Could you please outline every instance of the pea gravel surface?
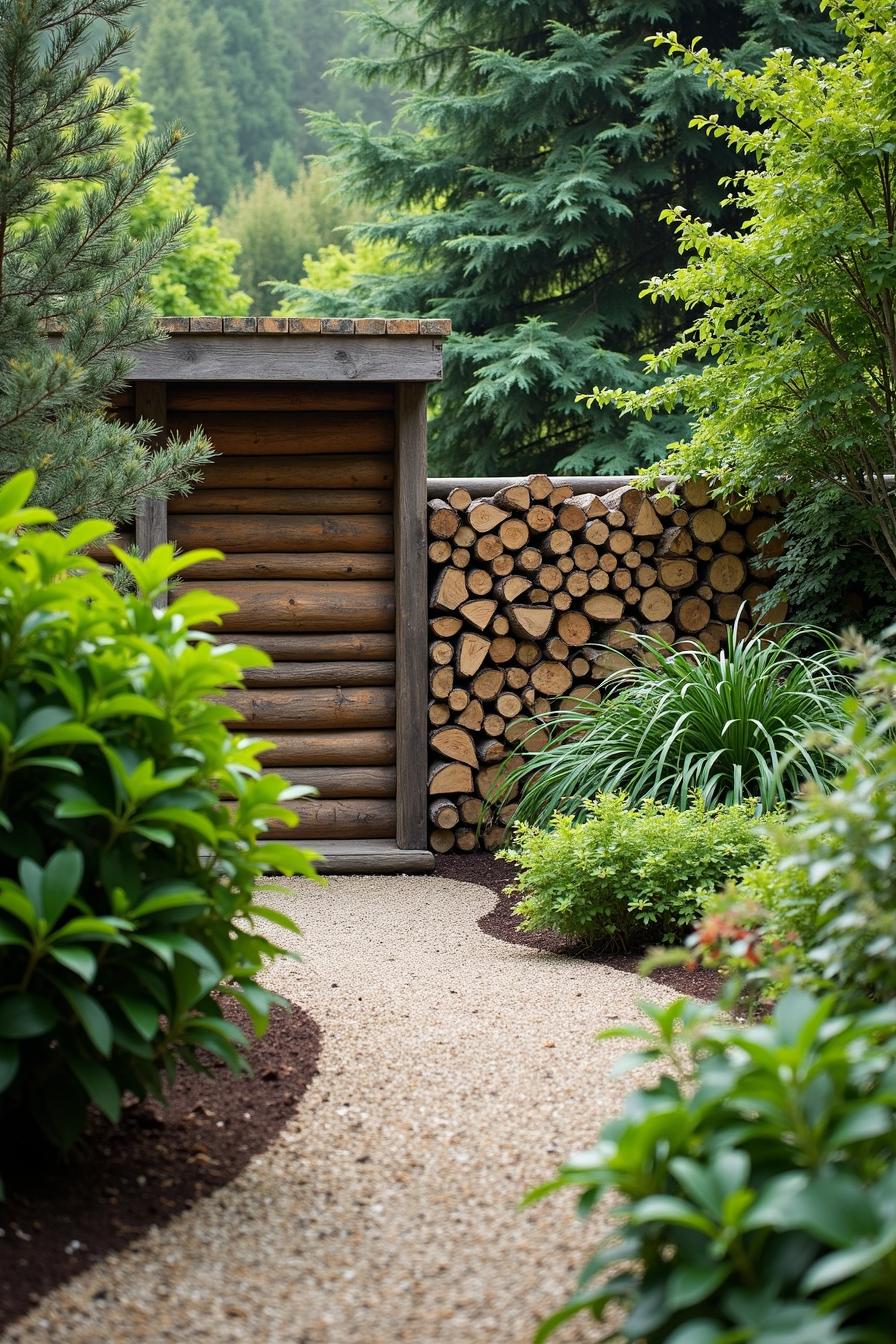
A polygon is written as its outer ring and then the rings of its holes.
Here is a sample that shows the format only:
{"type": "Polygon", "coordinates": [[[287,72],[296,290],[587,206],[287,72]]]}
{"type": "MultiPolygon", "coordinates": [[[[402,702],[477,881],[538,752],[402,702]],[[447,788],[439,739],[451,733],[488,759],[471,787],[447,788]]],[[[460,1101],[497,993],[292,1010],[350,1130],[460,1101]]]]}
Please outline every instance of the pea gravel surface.
{"type": "MultiPolygon", "coordinates": [[[[600,1125],[618,1109],[628,1084],[611,1070],[625,1043],[594,1041],[595,1031],[636,1018],[638,1000],[668,1001],[671,991],[626,972],[490,939],[476,925],[494,904],[494,893],[466,882],[416,877],[333,877],[326,888],[296,880],[290,894],[264,898],[292,912],[304,927],[300,963],[282,959],[268,972],[267,983],[311,1014],[323,1031],[319,1072],[286,1128],[232,1183],[53,1292],[1,1337],[10,1344],[142,1344],[146,1341],[230,1344],[526,1344],[540,1318],[565,1300],[601,1229],[597,1220],[577,1221],[572,1196],[562,1193],[523,1211],[517,1205],[527,1188],[551,1177],[559,1160],[591,1141],[600,1125]]],[[[557,1332],[558,1344],[595,1340],[602,1330],[582,1317],[557,1332]]]]}

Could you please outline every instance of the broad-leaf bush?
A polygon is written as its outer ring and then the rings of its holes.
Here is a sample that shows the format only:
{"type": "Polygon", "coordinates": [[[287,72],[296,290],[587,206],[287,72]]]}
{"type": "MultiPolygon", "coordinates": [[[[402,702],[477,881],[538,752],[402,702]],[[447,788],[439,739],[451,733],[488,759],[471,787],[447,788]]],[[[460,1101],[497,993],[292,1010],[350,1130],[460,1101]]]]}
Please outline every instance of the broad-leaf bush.
{"type": "Polygon", "coordinates": [[[767,843],[751,804],[709,807],[698,794],[685,812],[648,799],[634,809],[624,793],[605,793],[584,804],[581,820],[558,812],[546,830],[522,822],[515,828],[512,847],[501,855],[519,865],[519,873],[509,890],[521,896],[515,908],[524,929],[550,929],[587,943],[621,948],[640,947],[650,940],[669,941],[681,937],[697,916],[706,895],[766,856],[767,843]]]}
{"type": "Polygon", "coordinates": [[[542,722],[550,737],[546,746],[527,752],[524,744],[497,787],[502,796],[522,784],[517,819],[542,824],[557,810],[581,815],[587,801],[600,791],[624,790],[633,803],[649,797],[684,809],[696,789],[708,803],[738,804],[751,797],[763,811],[791,799],[807,779],[822,785],[832,771],[831,759],[820,746],[806,740],[815,730],[826,730],[844,721],[842,702],[848,683],[834,646],[822,632],[816,632],[822,647],[808,654],[795,647],[808,633],[801,627],[777,627],[774,640],[761,628],[745,636],[735,625],[728,630],[726,645],[718,656],[697,644],[684,652],[650,636],[636,636],[646,660],[607,678],[609,694],[598,706],[585,701],[550,713],[542,722]]]}
{"type": "Polygon", "coordinates": [[[644,1004],[654,1028],[626,1028],[606,1034],[630,1037],[639,1045],[636,1059],[658,1061],[664,1068],[658,1082],[630,1093],[621,1115],[605,1126],[595,1147],[569,1159],[553,1182],[528,1196],[531,1200],[558,1189],[577,1188],[582,1216],[603,1206],[614,1225],[582,1272],[578,1292],[537,1331],[536,1342],[546,1339],[566,1318],[587,1311],[606,1326],[595,1338],[641,1344],[889,1344],[893,1337],[893,1287],[896,1270],[896,1009],[889,1007],[837,1017],[835,1000],[791,989],[761,1026],[719,1025],[713,1007],[681,999],[665,1007],[644,1004]]]}
{"type": "Polygon", "coordinates": [[[234,604],[206,592],[190,591],[155,609],[171,577],[211,551],[174,558],[172,546],[159,547],[144,561],[115,552],[133,576],[136,594],[118,594],[97,563],[77,552],[111,528],[102,522],[82,522],[65,537],[51,528],[53,514],[26,506],[34,476],[24,472],[0,490],[0,1121],[38,1125],[53,1142],[66,1147],[79,1134],[90,1102],[115,1121],[123,1092],[158,1095],[179,1062],[196,1068],[203,1050],[242,1070],[244,1034],[222,1014],[221,994],[242,1003],[258,1035],[264,1032],[273,998],[255,978],[278,949],[255,923],[260,916],[294,930],[293,921],[252,901],[255,882],[267,870],[314,876],[310,853],[258,838],[268,819],[293,820],[285,802],[308,791],[259,770],[260,743],[229,734],[223,724],[234,712],[206,698],[240,682],[243,667],[268,661],[253,650],[216,643],[190,626],[215,621],[234,604]]]}
{"type": "Polygon", "coordinates": [[[873,647],[859,646],[849,658],[857,667],[857,694],[847,702],[847,727],[826,739],[826,748],[842,773],[826,793],[811,788],[797,801],[791,815],[773,829],[773,864],[748,873],[713,902],[711,911],[690,942],[690,951],[737,971],[747,971],[751,982],[773,991],[793,979],[835,991],[844,1003],[891,999],[896,993],[896,663],[873,647]],[[750,943],[750,954],[744,966],[745,935],[750,943]]]}

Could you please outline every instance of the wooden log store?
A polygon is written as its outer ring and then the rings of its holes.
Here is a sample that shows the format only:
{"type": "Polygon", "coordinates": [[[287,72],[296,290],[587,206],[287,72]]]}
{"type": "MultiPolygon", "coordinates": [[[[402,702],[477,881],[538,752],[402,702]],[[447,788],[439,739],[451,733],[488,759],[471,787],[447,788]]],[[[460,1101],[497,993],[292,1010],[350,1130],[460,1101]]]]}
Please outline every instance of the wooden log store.
{"type": "Polygon", "coordinates": [[[225,633],[268,651],[274,666],[246,674],[246,689],[229,697],[244,717],[245,728],[276,743],[265,763],[294,781],[315,785],[319,796],[297,803],[301,826],[281,834],[320,851],[330,872],[424,872],[434,864],[427,843],[427,736],[426,405],[428,385],[441,377],[443,338],[451,328],[442,320],[219,318],[162,319],[170,339],[141,352],[122,413],[151,419],[166,433],[203,427],[218,453],[188,497],[147,502],[135,526],[141,549],[169,539],[184,549],[213,546],[225,555],[190,572],[190,581],[234,598],[240,610],[224,620],[225,633]]]}

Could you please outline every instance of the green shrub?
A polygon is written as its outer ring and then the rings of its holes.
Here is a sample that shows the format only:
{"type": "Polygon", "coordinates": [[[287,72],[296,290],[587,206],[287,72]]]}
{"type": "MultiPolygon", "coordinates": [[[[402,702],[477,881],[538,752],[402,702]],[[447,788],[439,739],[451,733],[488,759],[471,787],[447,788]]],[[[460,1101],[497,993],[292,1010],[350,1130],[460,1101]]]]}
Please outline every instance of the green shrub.
{"type": "Polygon", "coordinates": [[[804,984],[835,991],[846,1003],[891,999],[896,993],[896,664],[874,647],[859,646],[852,659],[858,665],[857,696],[847,701],[848,726],[827,739],[827,749],[842,773],[827,793],[811,788],[795,805],[792,815],[774,830],[774,864],[749,874],[724,892],[691,941],[691,951],[738,971],[746,971],[751,983],[772,990],[794,978],[804,984]],[[742,963],[743,940],[737,936],[737,924],[747,907],[752,908],[752,955],[746,968],[742,963]]]}
{"type": "Polygon", "coordinates": [[[750,804],[709,808],[698,795],[686,812],[647,799],[632,810],[625,794],[604,793],[583,806],[583,820],[556,813],[548,830],[522,823],[515,828],[513,844],[502,856],[519,865],[521,870],[511,889],[522,897],[515,908],[525,929],[548,928],[588,943],[622,947],[642,946],[649,939],[672,940],[693,923],[705,895],[765,856],[766,842],[750,804]]]}
{"type": "Polygon", "coordinates": [[[69,1145],[83,1126],[88,1101],[116,1121],[123,1092],[158,1095],[179,1061],[196,1068],[200,1048],[241,1070],[244,1035],[222,1014],[218,992],[242,1003],[258,1035],[264,1031],[272,998],[254,978],[277,949],[254,925],[260,915],[293,929],[293,922],[252,902],[255,880],[267,869],[312,876],[311,855],[286,845],[258,841],[267,818],[293,819],[283,802],[308,791],[258,771],[259,743],[231,736],[222,724],[233,712],[205,698],[241,681],[242,668],[268,660],[251,650],[219,645],[189,626],[214,621],[234,604],[199,590],[180,595],[161,611],[152,606],[172,576],[210,551],[174,559],[172,546],[159,547],[145,562],[115,551],[134,578],[138,593],[122,596],[106,579],[99,565],[76,552],[110,528],[96,521],[79,524],[67,537],[41,526],[54,515],[25,506],[34,476],[23,472],[0,490],[0,1119],[35,1124],[56,1144],[69,1145]]]}
{"type": "Polygon", "coordinates": [[[896,1153],[896,1011],[892,1007],[836,1018],[834,1001],[793,989],[782,999],[768,1023],[750,1027],[713,1023],[714,1008],[681,999],[666,1007],[644,1004],[656,1030],[628,1028],[606,1034],[633,1037],[641,1046],[635,1059],[659,1060],[666,1068],[657,1083],[629,1094],[621,1115],[605,1127],[596,1146],[565,1163],[556,1180],[527,1197],[532,1200],[558,1188],[578,1187],[580,1212],[587,1216],[606,1199],[615,1225],[582,1272],[579,1289],[565,1306],[542,1324],[535,1338],[539,1343],[576,1312],[588,1311],[601,1322],[610,1311],[612,1323],[600,1340],[661,1344],[886,1344],[893,1339],[893,1286],[896,1275],[896,1153]]]}
{"type": "Polygon", "coordinates": [[[698,644],[687,654],[649,636],[637,637],[649,660],[608,677],[611,694],[600,704],[555,710],[544,722],[550,737],[546,746],[526,753],[504,774],[497,790],[503,798],[517,784],[523,785],[517,819],[543,824],[557,810],[580,815],[587,799],[600,792],[624,789],[634,803],[648,796],[684,809],[695,789],[710,803],[738,804],[751,797],[766,811],[794,796],[807,778],[823,785],[834,766],[823,750],[805,739],[815,730],[828,729],[844,720],[842,700],[849,686],[832,643],[811,654],[800,653],[793,645],[806,634],[803,628],[780,628],[774,641],[761,629],[743,639],[737,629],[730,628],[725,649],[717,657],[698,644]]]}

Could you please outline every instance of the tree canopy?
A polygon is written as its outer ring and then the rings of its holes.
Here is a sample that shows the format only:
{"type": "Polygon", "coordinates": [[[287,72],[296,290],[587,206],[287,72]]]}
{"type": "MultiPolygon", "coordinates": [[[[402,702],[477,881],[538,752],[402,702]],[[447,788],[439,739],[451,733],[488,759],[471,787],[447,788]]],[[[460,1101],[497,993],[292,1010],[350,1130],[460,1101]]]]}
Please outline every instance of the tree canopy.
{"type": "Polygon", "coordinates": [[[379,0],[361,24],[371,47],[385,54],[350,59],[339,66],[358,81],[383,83],[401,98],[400,114],[386,131],[328,113],[312,118],[313,129],[328,140],[346,192],[369,207],[360,237],[384,241],[399,263],[384,274],[362,275],[337,292],[316,292],[307,285],[282,292],[294,310],[438,315],[452,318],[457,334],[446,348],[446,370],[431,442],[436,469],[484,473],[537,467],[618,471],[655,460],[686,428],[686,418],[673,412],[651,422],[623,421],[613,407],[589,416],[575,394],[596,382],[643,390],[651,381],[638,360],[644,350],[673,338],[684,317],[679,307],[647,308],[637,297],[643,280],[674,265],[676,242],[658,216],[667,205],[686,204],[721,224],[728,218],[718,181],[735,163],[730,146],[690,127],[691,116],[720,106],[702,71],[684,66],[645,41],[658,27],[679,24],[703,33],[709,46],[750,67],[778,44],[809,55],[833,50],[837,32],[808,0],[578,0],[421,0],[412,11],[398,0],[379,0]]]}

